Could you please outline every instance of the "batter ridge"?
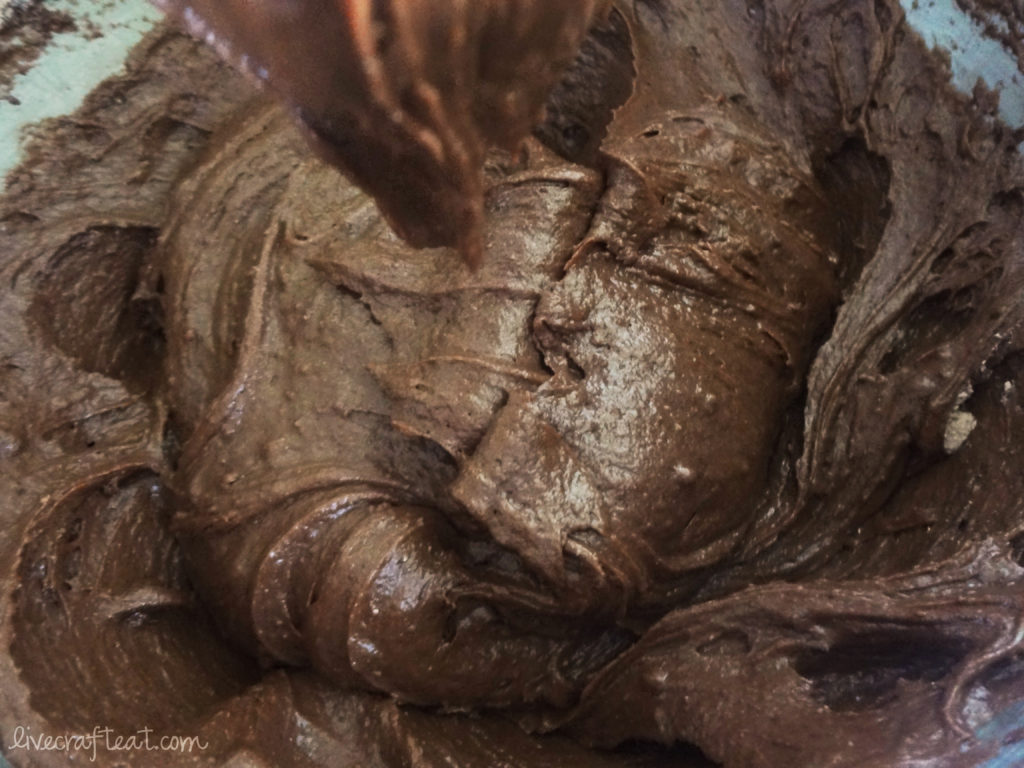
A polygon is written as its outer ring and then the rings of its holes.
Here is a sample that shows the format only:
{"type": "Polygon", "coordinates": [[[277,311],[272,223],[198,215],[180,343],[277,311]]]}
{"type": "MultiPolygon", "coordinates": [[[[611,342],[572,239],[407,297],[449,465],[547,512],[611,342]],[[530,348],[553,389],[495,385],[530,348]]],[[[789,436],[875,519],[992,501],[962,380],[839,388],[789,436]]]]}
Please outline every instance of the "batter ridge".
{"type": "MultiPolygon", "coordinates": [[[[321,154],[310,151],[305,94],[287,103],[289,82],[267,70],[274,101],[258,93],[203,45],[162,26],[134,52],[127,74],[104,83],[74,115],[51,124],[10,179],[2,204],[2,441],[4,606],[1,702],[7,757],[16,765],[66,765],[66,755],[11,748],[9,722],[45,732],[145,727],[200,736],[207,747],[191,754],[146,753],[144,765],[876,765],[983,765],[994,749],[972,734],[1022,696],[1020,620],[1022,601],[1022,197],[1021,137],[994,117],[992,94],[953,92],[944,65],[906,25],[897,2],[644,2],[604,7],[563,46],[542,122],[520,143],[482,138],[459,183],[424,210],[389,194],[395,183],[341,163],[384,207],[322,160],[345,134],[318,132],[321,154]],[[437,222],[476,229],[479,254],[451,231],[438,235],[437,222]],[[427,247],[417,223],[452,247],[427,247]]],[[[220,47],[259,76],[263,32],[220,47]]],[[[417,165],[401,164],[410,192],[434,183],[417,165]]],[[[225,28],[204,3],[192,28],[225,28]]],[[[113,766],[125,756],[100,751],[97,762],[113,766]]]]}

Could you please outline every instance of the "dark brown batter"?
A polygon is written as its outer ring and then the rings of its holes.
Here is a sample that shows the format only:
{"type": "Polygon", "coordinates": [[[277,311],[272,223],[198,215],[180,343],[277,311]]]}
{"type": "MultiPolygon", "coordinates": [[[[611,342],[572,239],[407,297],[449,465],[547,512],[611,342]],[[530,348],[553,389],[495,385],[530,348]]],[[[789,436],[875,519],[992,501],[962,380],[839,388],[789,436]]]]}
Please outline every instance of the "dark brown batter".
{"type": "Polygon", "coordinates": [[[429,0],[414,3],[320,0],[253,2],[246,0],[154,0],[235,65],[276,92],[295,113],[316,148],[374,196],[383,215],[401,236],[416,246],[457,246],[469,264],[479,263],[483,249],[484,186],[480,171],[488,145],[514,149],[541,117],[546,95],[575,55],[593,17],[603,16],[608,0],[476,0],[472,2],[429,0]]]}
{"type": "MultiPolygon", "coordinates": [[[[311,153],[287,112],[252,93],[207,51],[171,30],[159,30],[135,52],[128,75],[105,83],[75,115],[55,123],[12,178],[1,208],[0,433],[4,607],[0,715],[8,758],[17,766],[68,765],[67,754],[11,748],[12,731],[90,733],[95,726],[200,736],[207,748],[189,754],[97,752],[97,765],[605,766],[982,765],[995,748],[969,736],[995,713],[1022,699],[1024,340],[1024,175],[1015,135],[991,115],[991,95],[957,96],[892,2],[646,2],[624,3],[601,15],[549,100],[546,119],[520,148],[491,150],[481,177],[484,256],[475,270],[448,248],[416,250],[394,236],[370,199],[311,153]]],[[[442,194],[441,212],[467,198],[470,188],[442,194]]]]}

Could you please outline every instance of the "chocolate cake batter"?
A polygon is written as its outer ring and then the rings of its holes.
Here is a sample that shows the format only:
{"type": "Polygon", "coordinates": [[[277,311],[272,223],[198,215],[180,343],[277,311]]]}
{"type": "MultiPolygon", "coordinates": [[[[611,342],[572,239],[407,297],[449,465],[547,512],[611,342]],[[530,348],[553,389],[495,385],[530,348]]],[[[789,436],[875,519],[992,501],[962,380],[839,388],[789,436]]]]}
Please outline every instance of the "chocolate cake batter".
{"type": "MultiPolygon", "coordinates": [[[[204,2],[190,12],[192,30],[212,31],[222,54],[267,82],[279,100],[258,95],[205,47],[166,27],[138,47],[128,68],[35,142],[2,201],[0,438],[4,573],[0,705],[6,754],[15,766],[69,765],[69,754],[19,748],[12,733],[91,733],[94,727],[200,737],[202,750],[97,751],[96,765],[349,766],[977,766],[995,753],[971,734],[1024,693],[1024,406],[1024,176],[1017,135],[994,117],[995,94],[952,92],[944,66],[905,25],[897,2],[639,0],[583,9],[546,42],[527,32],[507,49],[550,62],[516,115],[526,121],[550,89],[543,121],[519,144],[475,118],[451,129],[474,149],[458,163],[424,149],[429,131],[452,125],[462,90],[423,134],[387,134],[376,98],[346,102],[335,76],[349,63],[338,51],[281,75],[258,24],[242,38],[204,2]],[[380,167],[359,166],[353,124],[379,138],[380,167]],[[382,208],[321,158],[338,161],[382,208]]],[[[522,80],[514,55],[486,99],[522,80]]],[[[496,1],[466,28],[485,30],[496,1]]],[[[484,64],[491,48],[469,35],[484,64]]]]}

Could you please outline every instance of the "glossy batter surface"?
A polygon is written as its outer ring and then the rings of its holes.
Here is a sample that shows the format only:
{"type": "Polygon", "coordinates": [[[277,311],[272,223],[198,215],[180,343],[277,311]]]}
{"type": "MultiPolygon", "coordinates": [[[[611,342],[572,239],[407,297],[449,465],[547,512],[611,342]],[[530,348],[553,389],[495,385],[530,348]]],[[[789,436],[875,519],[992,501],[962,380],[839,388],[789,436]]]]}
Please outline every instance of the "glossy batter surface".
{"type": "MultiPolygon", "coordinates": [[[[261,98],[196,43],[163,29],[137,50],[128,75],[108,82],[73,116],[50,127],[3,197],[2,389],[4,653],[0,658],[2,720],[44,732],[147,728],[202,736],[208,748],[190,755],[145,754],[152,765],[731,765],[979,765],[992,753],[966,736],[1024,693],[1020,653],[1024,476],[1022,323],[1024,176],[1014,134],[993,117],[990,94],[959,97],[891,2],[658,2],[619,4],[598,20],[548,103],[546,119],[518,149],[490,151],[482,175],[484,257],[474,270],[451,248],[415,250],[394,236],[371,199],[312,154],[288,112],[261,98]]],[[[65,754],[8,750],[14,765],[66,765],[65,754]]]]}

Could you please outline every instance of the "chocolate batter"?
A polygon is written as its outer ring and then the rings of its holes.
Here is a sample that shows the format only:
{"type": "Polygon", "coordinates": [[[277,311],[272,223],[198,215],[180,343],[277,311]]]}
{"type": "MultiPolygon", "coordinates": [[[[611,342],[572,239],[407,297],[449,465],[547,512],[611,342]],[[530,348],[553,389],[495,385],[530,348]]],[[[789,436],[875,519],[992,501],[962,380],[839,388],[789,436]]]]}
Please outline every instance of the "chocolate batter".
{"type": "Polygon", "coordinates": [[[380,210],[395,230],[414,246],[458,246],[467,263],[478,264],[482,253],[484,190],[480,169],[488,146],[494,144],[513,150],[541,117],[545,96],[575,55],[592,19],[602,16],[608,0],[524,0],[428,1],[415,3],[315,0],[252,3],[247,0],[154,0],[234,64],[275,91],[294,110],[323,157],[342,168],[377,199],[380,210]]]}
{"type": "MultiPolygon", "coordinates": [[[[16,766],[67,765],[68,754],[18,748],[12,731],[91,733],[94,726],[200,736],[204,750],[97,753],[97,765],[610,766],[981,765],[994,750],[970,735],[1024,692],[1020,621],[1024,605],[1024,542],[1023,169],[1016,135],[994,117],[993,94],[956,95],[940,62],[905,25],[896,2],[693,2],[646,0],[599,12],[530,139],[485,153],[479,188],[456,186],[411,214],[392,186],[344,163],[402,229],[402,217],[480,227],[483,256],[475,269],[450,248],[416,250],[395,235],[371,200],[312,152],[293,118],[296,108],[329,156],[348,133],[318,130],[301,91],[267,76],[295,105],[286,110],[256,95],[202,46],[163,28],[137,49],[128,68],[37,141],[3,197],[2,407],[4,613],[0,705],[7,756],[16,766]],[[471,221],[450,214],[478,194],[483,214],[471,221]]],[[[257,51],[262,39],[260,30],[223,52],[257,51]]],[[[413,191],[442,166],[407,177],[413,191]]]]}

